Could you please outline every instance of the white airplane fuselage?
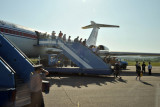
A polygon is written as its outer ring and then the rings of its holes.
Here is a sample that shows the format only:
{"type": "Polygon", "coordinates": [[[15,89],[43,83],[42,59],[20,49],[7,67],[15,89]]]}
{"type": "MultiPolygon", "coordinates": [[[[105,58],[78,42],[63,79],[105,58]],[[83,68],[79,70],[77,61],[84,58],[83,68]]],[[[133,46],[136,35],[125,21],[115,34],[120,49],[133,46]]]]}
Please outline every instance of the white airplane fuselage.
{"type": "Polygon", "coordinates": [[[42,47],[33,46],[37,44],[37,36],[34,30],[27,28],[25,28],[21,26],[17,25],[2,21],[0,21],[0,29],[1,33],[3,33],[5,37],[6,37],[14,44],[23,52],[28,56],[31,57],[36,57],[42,54],[45,54],[46,48],[42,47]]]}
{"type": "MultiPolygon", "coordinates": [[[[11,23],[10,23],[3,21],[0,20],[0,28],[1,34],[2,32],[5,36],[6,37],[13,43],[23,52],[29,57],[36,57],[40,55],[45,55],[48,50],[51,50],[56,52],[57,51],[61,51],[57,49],[56,48],[52,49],[50,49],[46,47],[41,47],[35,46],[37,43],[37,36],[35,32],[37,30],[35,30],[18,25],[11,23]]],[[[91,29],[92,27],[93,29],[90,36],[89,37],[87,41],[88,46],[92,45],[96,45],[97,38],[99,27],[101,27],[101,24],[100,26],[96,25],[96,23],[92,21],[91,21],[93,25],[91,25],[91,29]]],[[[99,51],[99,54],[105,54],[109,52],[109,50],[110,49],[106,48],[101,51],[99,51]]],[[[103,47],[105,47],[104,45],[103,47]]],[[[108,28],[108,25],[107,26],[108,28]]]]}
{"type": "MultiPolygon", "coordinates": [[[[52,48],[36,46],[34,45],[37,45],[37,39],[38,37],[34,29],[27,28],[22,26],[11,23],[10,23],[0,20],[0,32],[3,33],[5,37],[6,37],[14,44],[24,53],[29,57],[38,57],[40,55],[46,55],[48,51],[49,52],[55,53],[60,52],[61,52],[61,50],[56,48],[52,48]]],[[[88,39],[87,40],[86,44],[89,46],[93,45],[96,46],[97,37],[98,35],[98,31],[100,28],[101,27],[112,27],[117,28],[120,26],[114,25],[98,24],[92,21],[91,20],[91,24],[81,28],[85,29],[92,28],[94,28],[93,29],[88,39]]],[[[111,52],[110,53],[109,48],[105,47],[107,46],[101,45],[99,46],[103,48],[101,49],[100,49],[98,53],[100,56],[113,55],[133,55],[150,56],[160,56],[160,53],[149,53],[131,52],[111,52]]]]}

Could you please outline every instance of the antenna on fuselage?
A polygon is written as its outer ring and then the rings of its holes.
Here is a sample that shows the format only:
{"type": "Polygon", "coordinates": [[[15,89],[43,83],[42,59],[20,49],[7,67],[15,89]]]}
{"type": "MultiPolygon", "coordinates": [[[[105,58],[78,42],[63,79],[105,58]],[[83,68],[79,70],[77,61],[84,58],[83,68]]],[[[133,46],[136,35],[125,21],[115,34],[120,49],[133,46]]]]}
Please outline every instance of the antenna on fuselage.
{"type": "Polygon", "coordinates": [[[82,29],[86,29],[93,28],[93,29],[86,43],[88,46],[94,45],[95,47],[96,45],[97,38],[98,32],[98,31],[100,28],[101,27],[116,27],[116,28],[120,26],[114,25],[102,24],[98,24],[93,21],[91,21],[91,24],[86,26],[82,27],[82,29]]]}

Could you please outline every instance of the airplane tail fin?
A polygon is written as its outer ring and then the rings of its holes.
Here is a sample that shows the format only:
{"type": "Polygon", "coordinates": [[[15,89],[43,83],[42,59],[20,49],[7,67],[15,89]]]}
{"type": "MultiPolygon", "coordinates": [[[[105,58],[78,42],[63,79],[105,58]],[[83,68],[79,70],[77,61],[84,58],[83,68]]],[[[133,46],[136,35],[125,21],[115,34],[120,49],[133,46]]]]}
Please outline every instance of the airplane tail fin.
{"type": "Polygon", "coordinates": [[[82,27],[82,29],[86,29],[93,28],[93,29],[87,41],[87,45],[89,45],[87,46],[94,45],[95,47],[97,39],[98,31],[100,28],[101,27],[120,27],[116,25],[114,25],[102,24],[98,24],[93,21],[91,21],[91,24],[86,26],[82,27]]]}

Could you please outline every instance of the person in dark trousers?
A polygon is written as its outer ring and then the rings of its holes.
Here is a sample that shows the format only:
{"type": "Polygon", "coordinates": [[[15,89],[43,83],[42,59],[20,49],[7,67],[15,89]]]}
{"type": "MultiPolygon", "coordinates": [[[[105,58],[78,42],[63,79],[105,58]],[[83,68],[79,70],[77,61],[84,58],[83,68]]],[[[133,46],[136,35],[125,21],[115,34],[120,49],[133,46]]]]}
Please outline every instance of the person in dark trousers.
{"type": "Polygon", "coordinates": [[[42,77],[44,77],[50,73],[48,71],[43,69],[42,66],[37,66],[36,68],[35,66],[35,70],[31,75],[30,83],[31,97],[31,103],[29,107],[44,107],[44,102],[42,92],[42,77]]]}
{"type": "Polygon", "coordinates": [[[143,62],[142,67],[142,73],[146,74],[145,73],[145,69],[146,65],[145,62],[143,62]]]}
{"type": "Polygon", "coordinates": [[[152,66],[150,62],[149,63],[148,67],[149,75],[151,75],[152,66]]]}
{"type": "Polygon", "coordinates": [[[119,61],[115,63],[114,70],[114,77],[118,77],[118,74],[120,78],[120,62],[119,61]]]}
{"type": "Polygon", "coordinates": [[[140,63],[138,63],[137,68],[137,74],[136,81],[139,76],[139,81],[141,78],[141,68],[140,63]]]}
{"type": "Polygon", "coordinates": [[[136,74],[137,72],[137,68],[139,64],[138,65],[138,61],[137,60],[135,65],[136,67],[136,74]]]}

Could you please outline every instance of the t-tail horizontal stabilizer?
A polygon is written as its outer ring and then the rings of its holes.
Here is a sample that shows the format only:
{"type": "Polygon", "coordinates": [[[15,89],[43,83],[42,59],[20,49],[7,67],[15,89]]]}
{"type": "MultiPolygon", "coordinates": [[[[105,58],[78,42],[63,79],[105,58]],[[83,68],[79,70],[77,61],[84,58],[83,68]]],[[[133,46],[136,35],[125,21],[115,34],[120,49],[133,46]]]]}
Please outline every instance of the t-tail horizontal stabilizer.
{"type": "Polygon", "coordinates": [[[82,29],[85,29],[97,27],[97,28],[104,27],[120,27],[118,25],[114,25],[102,24],[95,23],[94,21],[91,21],[91,24],[86,26],[82,27],[82,29]]]}
{"type": "Polygon", "coordinates": [[[102,24],[98,24],[93,21],[91,21],[91,24],[83,27],[81,28],[84,29],[93,28],[93,29],[87,41],[87,45],[89,46],[92,45],[96,46],[97,37],[98,33],[98,31],[100,28],[101,27],[114,27],[118,28],[120,26],[114,25],[102,24]]]}

